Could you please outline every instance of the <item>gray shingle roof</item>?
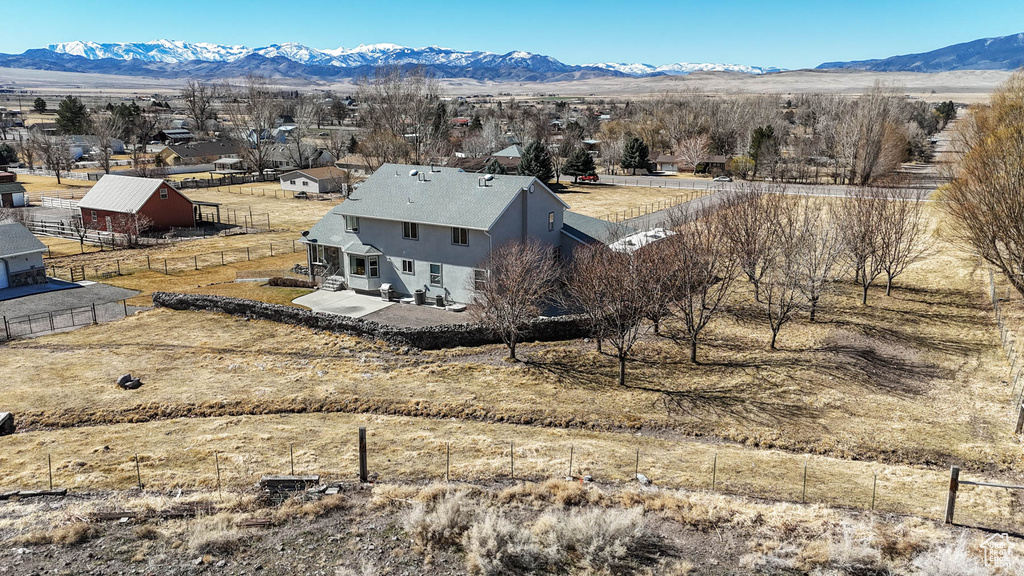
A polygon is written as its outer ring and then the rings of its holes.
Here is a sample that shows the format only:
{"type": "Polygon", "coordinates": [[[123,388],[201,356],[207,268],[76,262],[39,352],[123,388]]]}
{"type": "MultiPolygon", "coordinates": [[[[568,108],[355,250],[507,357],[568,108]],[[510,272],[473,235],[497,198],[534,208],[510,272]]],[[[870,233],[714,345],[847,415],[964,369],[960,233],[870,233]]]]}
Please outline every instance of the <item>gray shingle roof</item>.
{"type": "Polygon", "coordinates": [[[444,226],[454,226],[487,231],[525,187],[532,186],[543,189],[544,185],[531,176],[496,175],[484,186],[479,186],[482,176],[448,168],[434,168],[419,166],[385,164],[368,179],[344,202],[333,209],[331,215],[347,215],[396,221],[416,222],[444,226]],[[414,169],[419,175],[410,175],[414,169]]]}
{"type": "Polygon", "coordinates": [[[156,191],[164,181],[160,179],[105,174],[78,203],[79,208],[94,210],[103,210],[122,213],[136,213],[156,191]]]}
{"type": "Polygon", "coordinates": [[[19,223],[6,223],[0,225],[0,257],[10,256],[35,252],[45,252],[47,248],[41,241],[32,234],[29,230],[19,223]]]}
{"type": "Polygon", "coordinates": [[[563,230],[567,233],[584,242],[597,242],[608,244],[616,240],[636,233],[631,227],[584,215],[567,210],[563,214],[563,230]]]}

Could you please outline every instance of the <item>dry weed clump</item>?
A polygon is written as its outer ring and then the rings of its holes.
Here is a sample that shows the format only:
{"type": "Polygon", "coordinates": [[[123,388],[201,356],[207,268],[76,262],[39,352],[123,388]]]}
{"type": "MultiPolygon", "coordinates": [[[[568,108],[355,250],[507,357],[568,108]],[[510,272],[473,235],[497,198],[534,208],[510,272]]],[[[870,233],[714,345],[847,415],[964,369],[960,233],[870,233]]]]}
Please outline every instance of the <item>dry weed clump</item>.
{"type": "Polygon", "coordinates": [[[542,483],[528,483],[518,484],[505,489],[499,493],[497,499],[500,504],[511,504],[530,505],[539,509],[553,504],[562,507],[574,507],[598,503],[602,498],[601,492],[595,488],[587,487],[580,483],[556,479],[551,479],[542,483]]]}
{"type": "Polygon", "coordinates": [[[203,554],[228,554],[236,552],[242,548],[249,535],[246,531],[236,528],[236,515],[229,513],[219,513],[215,515],[196,519],[188,525],[186,532],[187,546],[191,551],[203,554]]]}
{"type": "Polygon", "coordinates": [[[151,524],[148,523],[139,525],[133,528],[133,534],[137,539],[144,540],[156,540],[162,538],[164,534],[151,524]]]}
{"type": "Polygon", "coordinates": [[[285,500],[273,513],[274,522],[281,523],[300,517],[308,519],[314,519],[336,510],[344,508],[347,504],[346,500],[340,493],[312,500],[306,500],[302,494],[285,500]]]}
{"type": "Polygon", "coordinates": [[[426,550],[442,547],[449,547],[459,544],[463,536],[475,522],[480,513],[479,507],[472,499],[468,491],[458,490],[431,502],[417,502],[406,515],[405,528],[419,547],[426,550]]]}
{"type": "Polygon", "coordinates": [[[916,575],[925,576],[988,576],[992,573],[980,560],[969,553],[969,542],[965,533],[952,542],[934,547],[918,555],[912,562],[916,575]]]}
{"type": "Polygon", "coordinates": [[[556,550],[571,563],[590,573],[627,574],[640,567],[655,562],[664,552],[659,537],[646,529],[642,509],[638,507],[629,509],[599,508],[573,511],[540,518],[534,526],[535,535],[545,546],[556,550]]]}
{"type": "Polygon", "coordinates": [[[96,528],[85,522],[76,522],[45,531],[36,531],[14,538],[13,543],[32,546],[37,546],[53,544],[67,546],[71,546],[84,543],[96,536],[98,532],[96,528]]]}

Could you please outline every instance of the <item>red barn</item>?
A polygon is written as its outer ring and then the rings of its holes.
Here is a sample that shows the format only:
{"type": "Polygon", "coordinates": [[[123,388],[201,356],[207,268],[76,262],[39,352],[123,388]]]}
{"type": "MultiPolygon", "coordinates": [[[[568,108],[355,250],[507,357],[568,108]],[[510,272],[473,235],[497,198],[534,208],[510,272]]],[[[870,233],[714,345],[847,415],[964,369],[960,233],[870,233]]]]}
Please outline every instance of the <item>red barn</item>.
{"type": "Polygon", "coordinates": [[[149,229],[164,230],[173,227],[193,227],[196,219],[192,202],[169,183],[161,179],[133,177],[107,174],[78,202],[84,223],[94,229],[111,232],[128,232],[127,228],[138,224],[140,216],[145,216],[149,229]]]}

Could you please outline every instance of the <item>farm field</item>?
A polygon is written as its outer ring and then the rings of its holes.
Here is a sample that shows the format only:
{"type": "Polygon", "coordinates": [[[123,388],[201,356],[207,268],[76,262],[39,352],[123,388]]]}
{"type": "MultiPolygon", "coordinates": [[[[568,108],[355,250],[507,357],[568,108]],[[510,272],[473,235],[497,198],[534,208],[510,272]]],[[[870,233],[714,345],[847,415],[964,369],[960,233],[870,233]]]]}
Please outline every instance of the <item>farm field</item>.
{"type": "Polygon", "coordinates": [[[707,191],[666,188],[625,186],[605,184],[579,184],[573,185],[570,178],[557,193],[562,200],[569,204],[571,210],[589,216],[600,218],[661,202],[667,204],[672,201],[689,200],[705,195],[707,191]]]}

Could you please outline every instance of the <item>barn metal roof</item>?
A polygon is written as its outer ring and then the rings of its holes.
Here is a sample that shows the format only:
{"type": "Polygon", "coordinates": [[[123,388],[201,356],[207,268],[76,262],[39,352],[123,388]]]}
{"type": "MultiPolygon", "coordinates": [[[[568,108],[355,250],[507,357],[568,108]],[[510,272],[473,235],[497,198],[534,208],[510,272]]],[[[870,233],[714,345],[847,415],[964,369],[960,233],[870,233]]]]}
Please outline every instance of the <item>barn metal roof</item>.
{"type": "Polygon", "coordinates": [[[94,210],[102,210],[121,213],[137,213],[142,207],[164,182],[164,180],[153,178],[146,178],[106,174],[90,190],[78,203],[79,208],[94,210]]]}

